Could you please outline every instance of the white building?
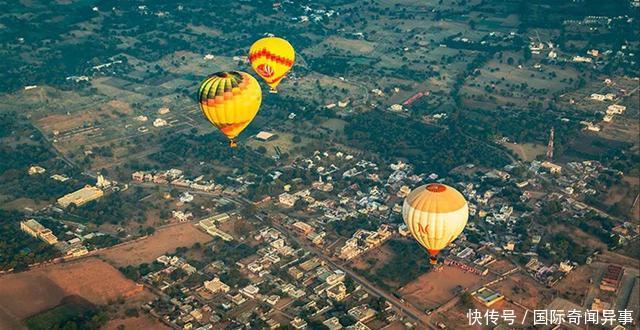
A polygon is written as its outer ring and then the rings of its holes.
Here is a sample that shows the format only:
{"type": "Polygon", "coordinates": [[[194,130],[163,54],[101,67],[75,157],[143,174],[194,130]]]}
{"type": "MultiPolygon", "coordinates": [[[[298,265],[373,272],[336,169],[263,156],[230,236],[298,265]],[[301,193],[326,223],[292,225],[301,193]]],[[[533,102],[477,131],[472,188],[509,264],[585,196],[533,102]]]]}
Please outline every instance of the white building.
{"type": "Polygon", "coordinates": [[[167,121],[161,118],[156,118],[153,123],[153,126],[156,127],[162,127],[167,125],[168,124],[167,121]]]}
{"type": "Polygon", "coordinates": [[[220,292],[225,293],[229,292],[230,288],[227,284],[223,283],[220,279],[216,277],[210,281],[205,281],[204,283],[204,287],[212,293],[215,294],[220,292]]]}

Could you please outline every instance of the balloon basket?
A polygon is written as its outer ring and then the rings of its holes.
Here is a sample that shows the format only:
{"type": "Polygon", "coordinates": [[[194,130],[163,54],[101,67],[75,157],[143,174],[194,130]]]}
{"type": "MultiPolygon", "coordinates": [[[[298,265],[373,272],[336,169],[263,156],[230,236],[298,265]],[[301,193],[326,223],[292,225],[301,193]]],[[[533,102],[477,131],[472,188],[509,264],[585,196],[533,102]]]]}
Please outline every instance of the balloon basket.
{"type": "Polygon", "coordinates": [[[269,93],[275,94],[278,94],[278,91],[275,89],[271,89],[270,88],[269,93]]]}
{"type": "Polygon", "coordinates": [[[430,264],[433,265],[437,265],[438,263],[437,257],[430,257],[429,260],[430,260],[430,264]]]}

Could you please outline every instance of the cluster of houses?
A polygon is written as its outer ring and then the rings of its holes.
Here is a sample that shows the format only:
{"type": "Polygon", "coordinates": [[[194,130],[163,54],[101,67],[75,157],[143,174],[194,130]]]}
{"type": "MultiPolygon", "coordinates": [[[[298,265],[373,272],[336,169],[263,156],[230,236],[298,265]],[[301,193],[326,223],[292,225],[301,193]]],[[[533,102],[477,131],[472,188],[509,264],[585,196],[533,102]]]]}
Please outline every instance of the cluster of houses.
{"type": "Polygon", "coordinates": [[[155,261],[162,267],[142,277],[146,283],[164,292],[169,297],[159,298],[143,306],[146,310],[172,327],[186,329],[211,329],[215,323],[230,328],[251,327],[253,321],[260,318],[269,329],[276,329],[282,325],[282,315],[305,315],[305,317],[291,317],[288,321],[289,326],[298,329],[309,328],[309,318],[320,318],[323,323],[334,329],[370,329],[365,325],[379,313],[367,303],[369,295],[357,285],[347,284],[347,275],[339,269],[334,269],[317,257],[313,257],[301,249],[294,249],[280,231],[272,227],[266,226],[255,231],[252,236],[257,248],[255,253],[228,265],[219,259],[198,269],[179,256],[161,256],[155,261]],[[357,322],[352,325],[342,325],[337,317],[324,316],[337,303],[345,303],[349,306],[347,313],[357,322]],[[184,271],[187,275],[199,274],[203,282],[193,285],[184,285],[184,279],[175,279],[170,275],[178,269],[184,271]],[[240,283],[237,275],[230,279],[229,274],[238,274],[247,281],[240,283]]]}
{"type": "Polygon", "coordinates": [[[207,192],[222,189],[222,185],[218,185],[211,181],[204,180],[204,176],[200,176],[192,179],[185,178],[181,169],[170,169],[165,171],[137,171],[131,174],[133,182],[141,183],[146,182],[152,182],[158,184],[170,184],[174,186],[185,188],[190,188],[196,190],[205,191],[207,192]]]}
{"type": "Polygon", "coordinates": [[[346,241],[343,247],[339,249],[338,255],[341,259],[348,260],[356,257],[369,250],[376,248],[384,243],[387,239],[391,237],[392,232],[387,224],[381,224],[377,231],[370,231],[362,229],[358,229],[353,235],[353,236],[346,241]]]}
{"type": "Polygon", "coordinates": [[[33,237],[41,240],[50,245],[52,245],[62,252],[65,258],[82,256],[87,254],[88,250],[84,243],[84,241],[91,239],[94,237],[104,235],[101,233],[91,233],[83,235],[83,229],[81,225],[77,225],[80,227],[74,231],[68,231],[63,233],[64,239],[60,239],[53,233],[51,229],[47,228],[34,219],[28,219],[20,222],[20,226],[21,230],[33,237]]]}
{"type": "Polygon", "coordinates": [[[568,260],[560,262],[558,265],[548,265],[543,263],[536,257],[531,257],[527,264],[525,266],[526,270],[539,282],[548,286],[554,286],[557,282],[563,278],[575,268],[578,265],[568,260]]]}

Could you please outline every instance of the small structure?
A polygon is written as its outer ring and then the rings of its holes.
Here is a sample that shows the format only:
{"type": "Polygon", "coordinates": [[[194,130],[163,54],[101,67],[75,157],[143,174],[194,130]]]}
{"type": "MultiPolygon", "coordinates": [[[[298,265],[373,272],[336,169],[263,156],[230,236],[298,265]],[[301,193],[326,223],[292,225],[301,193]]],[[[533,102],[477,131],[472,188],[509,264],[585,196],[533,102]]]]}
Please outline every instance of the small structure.
{"type": "Polygon", "coordinates": [[[31,166],[28,170],[28,174],[31,175],[42,174],[46,172],[46,169],[42,167],[33,165],[35,166],[31,166]]]}
{"type": "Polygon", "coordinates": [[[268,141],[274,138],[276,136],[272,133],[271,133],[264,131],[262,131],[255,135],[255,137],[256,139],[262,141],[268,141]]]}
{"type": "Polygon", "coordinates": [[[471,294],[475,297],[476,301],[477,300],[483,304],[484,306],[489,307],[498,302],[504,299],[504,296],[486,287],[483,287],[471,294]]]}
{"type": "Polygon", "coordinates": [[[153,123],[153,126],[156,127],[162,127],[167,125],[168,124],[166,120],[161,118],[156,118],[153,123]]]}
{"type": "Polygon", "coordinates": [[[220,279],[216,277],[210,281],[205,281],[204,283],[204,287],[212,293],[215,294],[219,292],[225,293],[229,292],[231,288],[220,280],[220,279]]]}
{"type": "Polygon", "coordinates": [[[620,266],[611,264],[613,265],[608,265],[602,280],[600,284],[600,289],[606,291],[615,292],[619,289],[620,282],[624,273],[624,268],[620,266]]]}
{"type": "Polygon", "coordinates": [[[555,174],[560,173],[562,169],[562,166],[552,163],[548,161],[545,161],[541,163],[541,167],[548,169],[550,173],[555,174]]]}

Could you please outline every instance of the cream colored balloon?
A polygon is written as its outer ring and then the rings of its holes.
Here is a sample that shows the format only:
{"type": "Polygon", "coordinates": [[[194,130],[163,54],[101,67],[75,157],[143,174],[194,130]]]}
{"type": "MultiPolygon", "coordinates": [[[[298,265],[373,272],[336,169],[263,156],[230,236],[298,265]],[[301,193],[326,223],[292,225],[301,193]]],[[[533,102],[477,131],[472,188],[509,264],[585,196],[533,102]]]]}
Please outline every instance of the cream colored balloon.
{"type": "Polygon", "coordinates": [[[432,183],[416,188],[405,198],[402,211],[404,221],[412,235],[422,246],[426,248],[431,256],[431,262],[435,264],[437,254],[459,236],[465,227],[468,219],[468,205],[463,195],[455,189],[444,184],[432,183]]]}

